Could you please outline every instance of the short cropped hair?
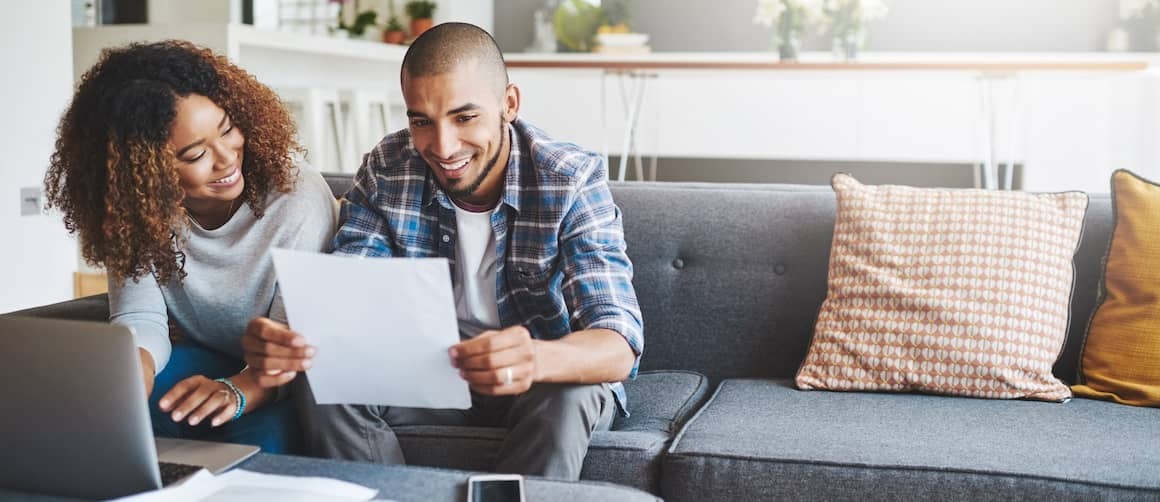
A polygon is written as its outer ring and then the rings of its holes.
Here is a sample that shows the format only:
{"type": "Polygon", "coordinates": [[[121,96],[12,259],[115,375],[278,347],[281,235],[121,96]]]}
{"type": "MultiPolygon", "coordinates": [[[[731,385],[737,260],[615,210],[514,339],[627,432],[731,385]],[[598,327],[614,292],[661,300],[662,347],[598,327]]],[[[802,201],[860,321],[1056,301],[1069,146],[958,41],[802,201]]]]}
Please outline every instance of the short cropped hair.
{"type": "Polygon", "coordinates": [[[425,32],[412,43],[404,56],[400,78],[428,76],[447,73],[468,64],[475,63],[488,75],[493,78],[497,91],[502,92],[509,83],[506,67],[500,48],[492,36],[486,31],[472,24],[455,22],[438,24],[425,32]]]}

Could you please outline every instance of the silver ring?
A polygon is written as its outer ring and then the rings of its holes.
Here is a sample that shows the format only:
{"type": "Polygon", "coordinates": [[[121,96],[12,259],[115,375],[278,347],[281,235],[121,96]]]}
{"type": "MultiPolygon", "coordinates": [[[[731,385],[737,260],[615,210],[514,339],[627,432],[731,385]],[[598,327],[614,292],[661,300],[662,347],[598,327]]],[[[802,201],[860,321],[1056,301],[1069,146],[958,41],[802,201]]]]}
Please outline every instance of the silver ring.
{"type": "Polygon", "coordinates": [[[512,384],[513,380],[513,372],[511,367],[505,368],[505,372],[504,385],[508,385],[512,384]]]}

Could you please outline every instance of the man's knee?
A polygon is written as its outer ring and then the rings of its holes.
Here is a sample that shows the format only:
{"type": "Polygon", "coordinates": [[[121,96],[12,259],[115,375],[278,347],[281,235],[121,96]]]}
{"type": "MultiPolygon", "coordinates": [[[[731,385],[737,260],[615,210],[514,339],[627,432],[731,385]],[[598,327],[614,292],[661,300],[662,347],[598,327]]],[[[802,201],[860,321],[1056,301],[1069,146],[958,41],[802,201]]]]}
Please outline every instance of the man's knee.
{"type": "Polygon", "coordinates": [[[355,405],[321,405],[316,403],[305,379],[299,378],[292,383],[292,395],[305,437],[312,450],[321,442],[328,442],[347,436],[365,436],[364,430],[367,422],[377,422],[382,421],[374,407],[355,405]]]}
{"type": "Polygon", "coordinates": [[[521,410],[520,416],[514,417],[517,421],[543,422],[545,426],[554,427],[574,422],[590,431],[594,429],[609,406],[613,406],[611,393],[605,386],[598,384],[587,385],[577,384],[537,384],[519,398],[525,402],[521,410]]]}

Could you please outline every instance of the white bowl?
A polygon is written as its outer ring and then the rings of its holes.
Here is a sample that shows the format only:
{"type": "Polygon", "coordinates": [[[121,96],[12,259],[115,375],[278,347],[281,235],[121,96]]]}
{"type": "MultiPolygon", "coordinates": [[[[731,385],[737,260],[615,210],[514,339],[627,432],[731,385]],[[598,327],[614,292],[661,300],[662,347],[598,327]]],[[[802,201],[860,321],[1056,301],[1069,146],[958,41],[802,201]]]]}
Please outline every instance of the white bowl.
{"type": "Polygon", "coordinates": [[[596,35],[596,39],[599,45],[611,47],[644,46],[648,41],[650,35],[643,33],[605,33],[596,35]]]}

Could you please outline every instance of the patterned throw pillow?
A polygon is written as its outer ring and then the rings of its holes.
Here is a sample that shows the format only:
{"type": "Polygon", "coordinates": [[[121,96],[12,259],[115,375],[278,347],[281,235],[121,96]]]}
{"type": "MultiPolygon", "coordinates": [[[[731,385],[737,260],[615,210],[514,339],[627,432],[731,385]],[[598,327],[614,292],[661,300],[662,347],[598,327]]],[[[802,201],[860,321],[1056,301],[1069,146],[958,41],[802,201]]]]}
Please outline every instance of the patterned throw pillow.
{"type": "Polygon", "coordinates": [[[1077,396],[1094,398],[1141,406],[1160,406],[1160,277],[1160,186],[1121,170],[1112,174],[1112,188],[1115,216],[1115,224],[1101,283],[1101,301],[1091,320],[1081,362],[1081,384],[1071,387],[1077,396]]]}
{"type": "Polygon", "coordinates": [[[820,310],[810,348],[795,380],[799,388],[851,391],[908,391],[988,398],[1026,398],[1061,402],[1071,396],[1068,387],[1054,377],[1051,370],[1064,342],[1069,321],[1074,259],[1088,202],[1084,193],[1034,194],[1004,191],[926,189],[898,186],[866,186],[841,173],[832,180],[838,203],[829,270],[827,296],[820,310]]]}

